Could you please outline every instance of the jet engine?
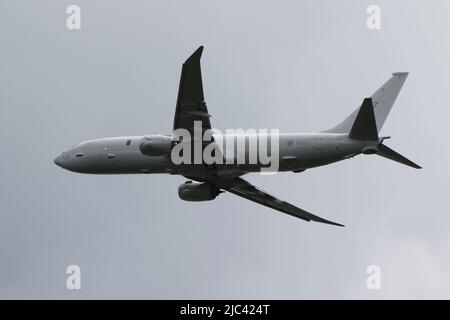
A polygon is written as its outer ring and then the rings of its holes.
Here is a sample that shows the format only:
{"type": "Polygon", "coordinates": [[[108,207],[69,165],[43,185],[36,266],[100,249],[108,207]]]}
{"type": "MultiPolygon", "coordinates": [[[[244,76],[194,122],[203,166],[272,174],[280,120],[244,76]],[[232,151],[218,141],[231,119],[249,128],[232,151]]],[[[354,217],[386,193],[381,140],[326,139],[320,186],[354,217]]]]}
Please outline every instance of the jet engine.
{"type": "Polygon", "coordinates": [[[179,196],[182,200],[189,201],[207,201],[215,199],[219,194],[223,192],[218,188],[208,183],[194,183],[191,181],[187,181],[179,186],[178,191],[179,196]]]}
{"type": "Polygon", "coordinates": [[[153,135],[151,136],[145,136],[142,140],[139,146],[141,152],[146,155],[151,156],[157,156],[170,155],[172,142],[171,137],[167,136],[157,135],[153,135]]]}

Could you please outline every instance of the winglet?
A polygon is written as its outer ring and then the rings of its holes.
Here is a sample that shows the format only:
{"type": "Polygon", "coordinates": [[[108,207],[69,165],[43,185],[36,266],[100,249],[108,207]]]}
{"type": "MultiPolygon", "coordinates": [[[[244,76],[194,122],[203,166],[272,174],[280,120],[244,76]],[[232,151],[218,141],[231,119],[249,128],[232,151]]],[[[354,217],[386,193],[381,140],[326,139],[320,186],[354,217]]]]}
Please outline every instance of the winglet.
{"type": "Polygon", "coordinates": [[[317,216],[315,216],[311,214],[313,216],[310,219],[310,221],[313,221],[326,224],[332,225],[336,226],[345,227],[345,225],[335,222],[328,220],[325,219],[317,216]]]}
{"type": "Polygon", "coordinates": [[[199,62],[204,48],[204,46],[200,46],[185,62],[185,63],[192,62],[199,62]]]}

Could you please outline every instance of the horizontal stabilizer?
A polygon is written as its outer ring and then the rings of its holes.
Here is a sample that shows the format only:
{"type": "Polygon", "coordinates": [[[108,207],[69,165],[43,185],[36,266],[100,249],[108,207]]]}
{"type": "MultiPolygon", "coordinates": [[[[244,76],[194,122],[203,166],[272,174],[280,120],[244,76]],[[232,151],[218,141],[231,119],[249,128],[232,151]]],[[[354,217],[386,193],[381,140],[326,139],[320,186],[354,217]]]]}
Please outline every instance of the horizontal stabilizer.
{"type": "Polygon", "coordinates": [[[378,150],[376,154],[386,158],[406,165],[417,169],[421,169],[421,167],[410,160],[403,156],[386,146],[382,144],[378,147],[378,150]]]}
{"type": "Polygon", "coordinates": [[[352,127],[349,133],[349,138],[354,139],[368,141],[378,141],[378,134],[376,122],[374,112],[373,106],[371,98],[365,98],[358,112],[352,127]]]}

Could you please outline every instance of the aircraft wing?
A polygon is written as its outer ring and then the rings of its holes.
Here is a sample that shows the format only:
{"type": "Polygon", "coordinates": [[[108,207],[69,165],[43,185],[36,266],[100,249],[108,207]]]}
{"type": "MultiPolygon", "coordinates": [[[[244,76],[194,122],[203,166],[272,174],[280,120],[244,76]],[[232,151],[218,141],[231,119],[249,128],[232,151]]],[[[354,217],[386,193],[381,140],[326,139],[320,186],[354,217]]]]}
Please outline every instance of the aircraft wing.
{"type": "Polygon", "coordinates": [[[194,121],[202,121],[202,134],[206,130],[211,128],[208,111],[204,99],[200,61],[203,49],[201,45],[183,64],[182,68],[174,121],[173,129],[187,129],[193,137],[194,125],[194,121]]]}
{"type": "Polygon", "coordinates": [[[217,177],[219,178],[207,179],[219,188],[244,198],[282,212],[307,221],[314,221],[339,226],[344,226],[344,225],[321,218],[295,206],[285,201],[279,199],[254,186],[242,178],[236,177],[217,177]]]}

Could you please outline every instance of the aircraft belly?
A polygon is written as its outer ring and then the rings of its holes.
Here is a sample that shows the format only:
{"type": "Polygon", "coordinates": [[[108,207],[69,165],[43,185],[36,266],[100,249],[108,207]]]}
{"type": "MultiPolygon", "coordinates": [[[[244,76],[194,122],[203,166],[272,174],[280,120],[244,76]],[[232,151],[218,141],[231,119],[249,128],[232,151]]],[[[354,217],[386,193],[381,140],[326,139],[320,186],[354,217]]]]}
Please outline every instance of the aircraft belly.
{"type": "Polygon", "coordinates": [[[170,159],[164,156],[152,157],[134,153],[114,153],[108,154],[98,155],[94,157],[94,167],[95,173],[104,174],[118,174],[141,173],[167,173],[171,166],[170,159]]]}
{"type": "Polygon", "coordinates": [[[352,144],[328,144],[326,145],[314,145],[297,148],[296,150],[291,150],[283,155],[280,156],[280,171],[293,171],[306,169],[325,165],[346,159],[350,155],[360,154],[360,148],[352,144]]]}

